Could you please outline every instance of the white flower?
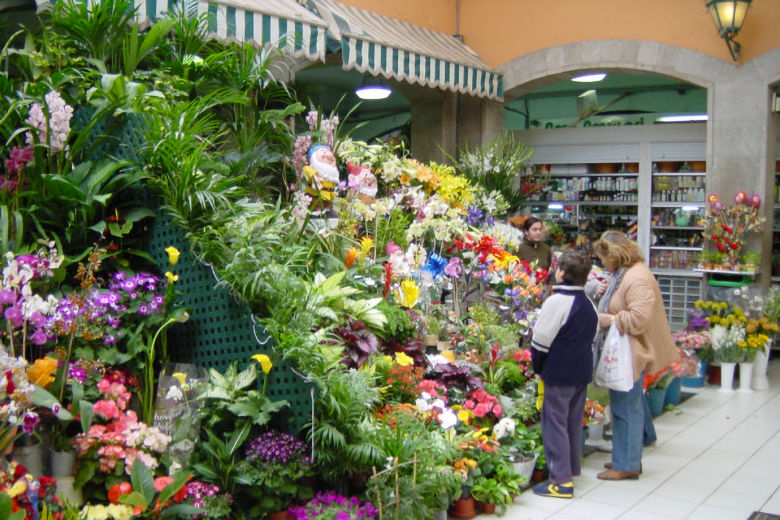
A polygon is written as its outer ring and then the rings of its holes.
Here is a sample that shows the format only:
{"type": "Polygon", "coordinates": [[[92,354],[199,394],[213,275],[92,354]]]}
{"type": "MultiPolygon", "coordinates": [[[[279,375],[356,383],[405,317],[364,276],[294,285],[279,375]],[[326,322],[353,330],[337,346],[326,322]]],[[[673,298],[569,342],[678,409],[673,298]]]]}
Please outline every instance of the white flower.
{"type": "Polygon", "coordinates": [[[453,427],[457,424],[458,420],[456,415],[453,410],[447,409],[438,415],[441,426],[444,429],[449,429],[453,427]]]}
{"type": "Polygon", "coordinates": [[[183,394],[180,388],[176,385],[171,385],[166,394],[165,399],[171,399],[169,400],[179,401],[183,400],[183,394]]]}
{"type": "Polygon", "coordinates": [[[500,420],[494,427],[493,432],[497,439],[500,439],[514,435],[516,426],[514,420],[510,418],[506,417],[500,420]]]}

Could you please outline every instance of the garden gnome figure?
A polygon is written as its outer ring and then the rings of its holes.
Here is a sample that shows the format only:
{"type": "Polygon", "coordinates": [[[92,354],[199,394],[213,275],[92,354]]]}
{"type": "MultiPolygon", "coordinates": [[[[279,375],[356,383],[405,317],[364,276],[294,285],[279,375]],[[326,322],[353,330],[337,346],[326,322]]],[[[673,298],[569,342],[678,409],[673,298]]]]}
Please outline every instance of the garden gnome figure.
{"type": "Polygon", "coordinates": [[[350,189],[350,194],[357,194],[358,198],[364,203],[369,204],[375,199],[378,188],[376,176],[371,171],[368,167],[347,162],[348,179],[348,186],[350,189]]]}
{"type": "Polygon", "coordinates": [[[309,148],[308,153],[309,166],[304,167],[303,171],[310,185],[306,192],[316,197],[318,197],[324,201],[332,201],[335,197],[335,188],[339,182],[339,172],[333,152],[327,145],[320,143],[315,143],[309,148]]]}

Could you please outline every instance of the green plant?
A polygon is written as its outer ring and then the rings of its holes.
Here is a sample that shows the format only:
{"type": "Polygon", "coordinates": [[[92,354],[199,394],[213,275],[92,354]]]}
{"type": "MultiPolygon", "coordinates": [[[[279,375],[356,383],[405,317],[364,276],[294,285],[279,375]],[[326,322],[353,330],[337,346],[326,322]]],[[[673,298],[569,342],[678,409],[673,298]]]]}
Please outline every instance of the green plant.
{"type": "Polygon", "coordinates": [[[471,494],[478,501],[491,504],[496,504],[496,511],[498,516],[502,516],[506,510],[506,505],[513,502],[509,491],[494,478],[484,477],[479,477],[471,489],[471,494]]]}
{"type": "Polygon", "coordinates": [[[450,158],[457,166],[457,170],[473,183],[481,186],[488,192],[495,190],[500,192],[511,208],[517,208],[530,197],[546,186],[549,179],[549,174],[543,175],[526,172],[525,164],[532,154],[533,149],[516,140],[512,133],[507,132],[494,140],[487,146],[476,145],[472,148],[467,145],[460,147],[457,160],[450,158]]]}
{"type": "Polygon", "coordinates": [[[710,250],[705,250],[699,251],[698,259],[700,263],[707,264],[722,264],[725,258],[724,254],[718,251],[710,250]]]}
{"type": "Polygon", "coordinates": [[[739,257],[740,262],[744,264],[753,265],[760,265],[762,257],[761,251],[748,251],[739,257]]]}
{"type": "Polygon", "coordinates": [[[777,323],[780,318],[780,291],[774,288],[770,288],[767,294],[763,299],[763,314],[771,323],[777,323]]]}

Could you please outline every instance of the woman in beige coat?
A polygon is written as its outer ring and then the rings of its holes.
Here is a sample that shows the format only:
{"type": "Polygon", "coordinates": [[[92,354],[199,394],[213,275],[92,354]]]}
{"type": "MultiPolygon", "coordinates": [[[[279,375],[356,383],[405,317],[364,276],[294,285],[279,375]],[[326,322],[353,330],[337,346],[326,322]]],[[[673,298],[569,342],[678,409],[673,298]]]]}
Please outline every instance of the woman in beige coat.
{"type": "Polygon", "coordinates": [[[678,359],[679,355],[673,341],[658,284],[653,274],[646,265],[637,244],[620,231],[605,231],[594,245],[594,250],[605,268],[612,273],[610,283],[599,302],[599,326],[605,330],[614,322],[619,332],[629,336],[632,353],[634,387],[626,392],[610,390],[610,404],[613,416],[612,462],[605,464],[607,470],[597,475],[599,479],[610,480],[637,479],[641,472],[641,460],[645,420],[652,429],[652,421],[645,400],[642,384],[645,371],[655,373],[678,359]]]}

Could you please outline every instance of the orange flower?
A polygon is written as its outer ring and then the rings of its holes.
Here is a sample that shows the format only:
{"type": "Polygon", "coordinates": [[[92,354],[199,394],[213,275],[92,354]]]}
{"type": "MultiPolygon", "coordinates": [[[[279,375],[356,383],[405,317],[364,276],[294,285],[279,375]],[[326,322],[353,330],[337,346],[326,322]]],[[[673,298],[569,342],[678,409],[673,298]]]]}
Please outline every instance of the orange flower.
{"type": "Polygon", "coordinates": [[[353,247],[351,247],[346,251],[345,256],[345,260],[344,262],[346,267],[349,268],[353,265],[359,253],[359,250],[353,247]]]}
{"type": "Polygon", "coordinates": [[[29,381],[43,388],[48,388],[55,379],[53,375],[57,368],[59,362],[55,359],[50,357],[43,357],[36,360],[33,365],[27,369],[27,374],[29,381]]]}

